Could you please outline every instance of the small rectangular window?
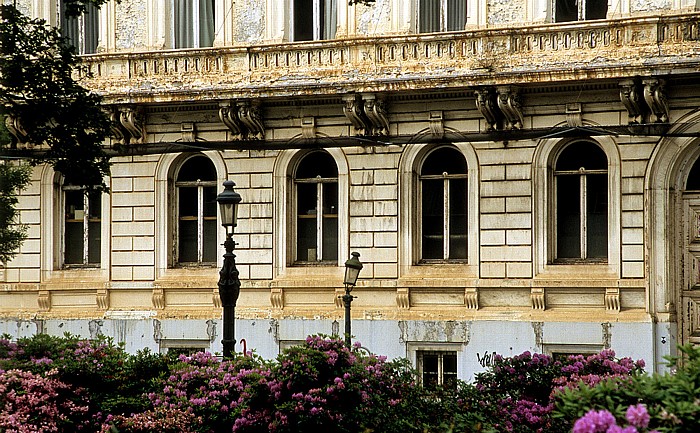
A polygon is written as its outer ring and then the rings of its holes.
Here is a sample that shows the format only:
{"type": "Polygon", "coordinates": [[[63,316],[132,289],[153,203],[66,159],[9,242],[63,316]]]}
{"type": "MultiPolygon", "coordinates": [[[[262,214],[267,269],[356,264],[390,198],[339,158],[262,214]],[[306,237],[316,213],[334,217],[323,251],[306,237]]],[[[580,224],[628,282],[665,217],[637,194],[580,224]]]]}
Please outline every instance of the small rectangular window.
{"type": "Polygon", "coordinates": [[[452,389],[456,389],[457,379],[457,351],[416,351],[416,363],[423,385],[428,388],[432,388],[443,387],[452,389]]]}

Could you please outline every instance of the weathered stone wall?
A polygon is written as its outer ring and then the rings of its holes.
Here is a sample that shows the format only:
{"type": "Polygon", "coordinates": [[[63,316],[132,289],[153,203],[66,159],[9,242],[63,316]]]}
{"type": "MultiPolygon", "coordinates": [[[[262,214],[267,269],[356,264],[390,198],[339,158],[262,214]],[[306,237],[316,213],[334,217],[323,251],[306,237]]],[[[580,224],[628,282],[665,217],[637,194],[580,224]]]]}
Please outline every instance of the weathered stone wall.
{"type": "Polygon", "coordinates": [[[234,24],[233,27],[234,40],[236,44],[257,44],[262,42],[265,34],[265,8],[266,4],[265,0],[243,0],[234,2],[230,12],[228,9],[225,19],[232,19],[234,24]]]}
{"type": "Polygon", "coordinates": [[[513,1],[509,0],[487,0],[488,25],[502,25],[516,23],[526,22],[525,15],[527,0],[517,0],[513,1]]]}
{"type": "Polygon", "coordinates": [[[371,7],[356,6],[357,14],[357,33],[363,35],[379,35],[391,32],[391,24],[390,19],[392,12],[393,2],[390,0],[377,0],[371,7]]]}
{"type": "Polygon", "coordinates": [[[116,4],[116,20],[115,39],[117,50],[142,50],[148,48],[148,32],[149,26],[155,23],[148,23],[147,4],[148,0],[122,0],[116,4]]]}

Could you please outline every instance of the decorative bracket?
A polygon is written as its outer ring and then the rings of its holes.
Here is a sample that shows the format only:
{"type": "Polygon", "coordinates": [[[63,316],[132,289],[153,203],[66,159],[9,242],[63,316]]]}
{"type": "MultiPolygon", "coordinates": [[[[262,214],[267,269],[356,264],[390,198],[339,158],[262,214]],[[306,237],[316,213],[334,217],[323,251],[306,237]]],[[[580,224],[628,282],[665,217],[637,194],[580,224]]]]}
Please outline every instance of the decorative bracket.
{"type": "Polygon", "coordinates": [[[486,131],[491,131],[497,129],[498,127],[500,113],[498,111],[495,92],[493,88],[482,88],[475,91],[476,101],[476,107],[479,111],[486,121],[486,131]]]}
{"type": "Polygon", "coordinates": [[[606,288],[605,293],[605,306],[607,311],[612,312],[619,312],[621,308],[620,297],[620,292],[619,288],[606,288]]]}
{"type": "Polygon", "coordinates": [[[515,87],[506,86],[497,88],[498,98],[497,97],[498,107],[505,117],[505,124],[504,129],[522,129],[524,120],[523,121],[522,109],[519,95],[515,87]]]}
{"type": "Polygon", "coordinates": [[[665,123],[669,122],[669,111],[665,86],[666,84],[664,79],[656,78],[643,80],[643,87],[644,99],[651,111],[649,122],[653,123],[665,123]]]}
{"type": "Polygon", "coordinates": [[[542,311],[546,309],[545,296],[545,288],[531,288],[531,292],[530,296],[531,300],[531,305],[533,309],[542,311]]]}
{"type": "Polygon", "coordinates": [[[99,309],[103,310],[107,310],[109,307],[109,293],[107,289],[105,288],[101,288],[103,289],[97,289],[96,296],[96,302],[99,309]]]}
{"type": "Polygon", "coordinates": [[[362,98],[364,102],[364,112],[371,123],[371,127],[369,135],[381,136],[385,136],[389,134],[389,123],[384,101],[376,97],[376,95],[372,93],[363,93],[362,98]]]}
{"type": "Polygon", "coordinates": [[[620,98],[628,113],[628,124],[635,124],[642,123],[643,119],[644,109],[643,104],[637,83],[633,80],[627,80],[620,82],[620,98]]]}
{"type": "Polygon", "coordinates": [[[466,288],[464,295],[464,301],[467,309],[472,310],[479,310],[479,295],[478,288],[473,287],[471,288],[466,288]]]}
{"type": "Polygon", "coordinates": [[[314,117],[304,117],[301,119],[302,137],[306,139],[312,139],[316,137],[316,125],[314,117]]]}
{"type": "Polygon", "coordinates": [[[51,304],[51,293],[47,290],[40,290],[38,294],[37,303],[38,303],[38,307],[40,311],[49,311],[51,304]]]}
{"type": "Polygon", "coordinates": [[[410,292],[408,288],[397,288],[396,295],[396,299],[397,307],[402,310],[408,310],[410,307],[410,292]]]}
{"type": "Polygon", "coordinates": [[[438,138],[442,138],[445,134],[443,114],[443,111],[429,111],[429,124],[431,133],[434,137],[438,138]]]}
{"type": "MultiPolygon", "coordinates": [[[[17,143],[21,143],[23,144],[27,142],[27,134],[22,126],[20,121],[17,117],[7,114],[5,120],[5,125],[8,131],[17,141],[17,143]]],[[[27,143],[28,148],[34,147],[31,144],[27,143]]]]}
{"type": "Polygon", "coordinates": [[[271,304],[274,309],[284,309],[284,292],[282,288],[271,288],[270,299],[271,304]]]}
{"type": "Polygon", "coordinates": [[[212,294],[212,300],[214,307],[214,308],[218,309],[222,308],[221,299],[220,294],[218,288],[217,289],[213,289],[212,294]]]}
{"type": "Polygon", "coordinates": [[[152,303],[154,308],[157,309],[161,310],[165,308],[165,298],[163,289],[159,287],[157,287],[153,289],[152,296],[152,303]]]}
{"type": "Polygon", "coordinates": [[[336,309],[342,309],[344,306],[344,304],[341,297],[345,295],[345,290],[342,288],[336,288],[335,291],[334,303],[336,309]]]}
{"type": "Polygon", "coordinates": [[[181,141],[191,143],[196,141],[196,127],[195,123],[191,122],[183,122],[181,125],[181,141]]]}
{"type": "Polygon", "coordinates": [[[579,103],[567,103],[566,106],[566,115],[567,125],[570,127],[579,127],[583,126],[582,111],[582,105],[579,103]]]}
{"type": "Polygon", "coordinates": [[[240,122],[237,115],[237,110],[233,107],[229,101],[220,102],[219,107],[219,118],[224,124],[233,134],[233,140],[242,140],[242,130],[240,122]]]}
{"type": "Polygon", "coordinates": [[[256,139],[260,140],[264,139],[264,133],[265,131],[263,123],[263,119],[259,105],[251,103],[250,101],[238,102],[238,115],[241,122],[245,127],[247,131],[246,135],[247,139],[256,139]]]}
{"type": "Polygon", "coordinates": [[[365,114],[363,108],[363,104],[359,95],[355,94],[351,94],[343,96],[344,105],[343,109],[344,113],[351,123],[354,128],[357,135],[369,135],[372,128],[371,123],[365,114]]]}
{"type": "Polygon", "coordinates": [[[126,145],[133,140],[137,141],[142,139],[145,135],[143,120],[143,113],[141,108],[129,106],[119,108],[119,123],[129,135],[124,135],[124,141],[126,145]]]}

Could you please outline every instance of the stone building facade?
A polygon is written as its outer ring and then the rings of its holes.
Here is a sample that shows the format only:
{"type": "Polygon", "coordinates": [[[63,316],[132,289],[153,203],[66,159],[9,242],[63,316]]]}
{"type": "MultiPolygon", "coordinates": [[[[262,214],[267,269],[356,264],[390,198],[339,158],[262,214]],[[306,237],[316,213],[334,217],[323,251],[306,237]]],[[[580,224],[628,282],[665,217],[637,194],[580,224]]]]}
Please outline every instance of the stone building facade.
{"type": "Polygon", "coordinates": [[[368,7],[335,0],[110,0],[94,17],[62,21],[60,0],[20,1],[23,10],[66,28],[83,55],[84,85],[104,95],[104,104],[115,120],[109,195],[88,196],[47,167],[36,167],[31,187],[21,193],[21,223],[29,225],[29,237],[17,257],[0,270],[0,331],[18,337],[38,332],[112,336],[132,350],[204,349],[221,352],[221,308],[216,287],[225,233],[219,222],[214,198],[229,178],[243,198],[234,240],[243,287],[236,311],[236,335],[247,347],[268,358],[312,333],[342,333],[343,262],[356,250],[364,264],[352,309],[354,337],[373,352],[409,358],[425,373],[468,379],[488,365],[493,354],[592,352],[611,347],[620,355],[643,359],[655,371],[679,343],[700,341],[700,83],[700,6],[696,0],[516,0],[378,0],[368,7]]]}

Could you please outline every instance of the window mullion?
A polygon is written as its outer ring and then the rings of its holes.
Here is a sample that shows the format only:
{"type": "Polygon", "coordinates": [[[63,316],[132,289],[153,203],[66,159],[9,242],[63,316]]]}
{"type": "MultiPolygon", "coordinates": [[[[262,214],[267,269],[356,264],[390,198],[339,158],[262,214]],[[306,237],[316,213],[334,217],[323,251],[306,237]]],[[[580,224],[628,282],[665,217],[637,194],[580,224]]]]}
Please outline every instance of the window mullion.
{"type": "Polygon", "coordinates": [[[444,173],[445,177],[443,181],[443,259],[445,260],[449,259],[449,234],[450,236],[449,229],[450,206],[449,204],[449,180],[446,176],[447,173],[444,173]]]}
{"type": "Polygon", "coordinates": [[[203,258],[203,213],[204,189],[201,185],[197,187],[197,262],[202,264],[203,258]]]}
{"type": "Polygon", "coordinates": [[[83,195],[83,264],[87,265],[89,261],[89,247],[88,249],[89,241],[89,199],[86,189],[83,195]]]}
{"type": "Polygon", "coordinates": [[[580,175],[580,221],[581,227],[580,232],[581,258],[586,260],[587,256],[587,229],[588,225],[587,218],[587,175],[580,175]]]}
{"type": "Polygon", "coordinates": [[[319,182],[317,184],[316,196],[317,200],[316,208],[317,206],[316,214],[317,246],[317,261],[322,260],[323,256],[323,183],[319,182]]]}

